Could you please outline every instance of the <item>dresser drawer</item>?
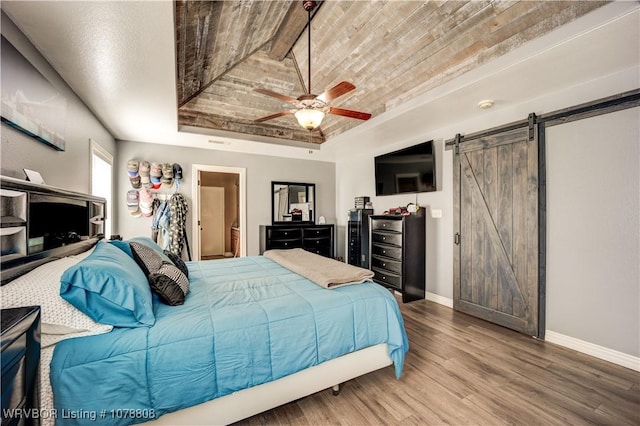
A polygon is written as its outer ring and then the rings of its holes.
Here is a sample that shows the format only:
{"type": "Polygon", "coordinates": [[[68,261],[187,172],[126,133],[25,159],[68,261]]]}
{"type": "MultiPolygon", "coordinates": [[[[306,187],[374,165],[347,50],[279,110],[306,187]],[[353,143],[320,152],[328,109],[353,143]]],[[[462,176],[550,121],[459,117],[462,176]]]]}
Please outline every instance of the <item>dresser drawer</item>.
{"type": "Polygon", "coordinates": [[[318,247],[308,247],[310,248],[305,247],[304,249],[309,252],[313,253],[326,257],[331,257],[332,253],[331,252],[331,248],[328,246],[320,246],[318,247]]]}
{"type": "Polygon", "coordinates": [[[300,228],[272,228],[268,231],[269,233],[269,238],[267,239],[274,240],[285,240],[300,239],[302,235],[300,228]]]}
{"type": "Polygon", "coordinates": [[[402,289],[402,276],[391,272],[380,270],[375,268],[371,268],[374,273],[373,279],[377,282],[394,288],[400,290],[402,289]]]}
{"type": "Polygon", "coordinates": [[[313,228],[304,228],[303,233],[303,238],[319,238],[323,237],[329,239],[331,236],[331,227],[315,227],[313,228]]]}
{"type": "Polygon", "coordinates": [[[301,239],[278,239],[269,241],[267,245],[267,249],[282,249],[301,248],[301,239]]]}
{"type": "Polygon", "coordinates": [[[402,246],[402,234],[388,232],[374,231],[372,234],[372,240],[374,243],[378,243],[391,244],[397,246],[402,246]]]}
{"type": "Polygon", "coordinates": [[[332,244],[330,238],[326,237],[320,237],[318,238],[304,238],[303,243],[303,248],[308,249],[312,249],[322,247],[328,247],[332,244]]]}
{"type": "Polygon", "coordinates": [[[372,255],[378,255],[387,257],[400,260],[402,259],[402,248],[384,245],[378,244],[374,244],[372,247],[372,255]]]}
{"type": "Polygon", "coordinates": [[[333,257],[335,244],[334,239],[334,225],[327,224],[319,225],[302,224],[298,225],[294,224],[290,225],[269,226],[260,226],[260,254],[264,253],[264,251],[274,249],[287,249],[302,248],[310,252],[316,253],[328,257],[333,257]]]}
{"type": "Polygon", "coordinates": [[[371,219],[371,230],[386,230],[398,232],[402,232],[402,227],[403,225],[401,220],[383,219],[371,219]]]}
{"type": "Polygon", "coordinates": [[[384,269],[388,271],[394,272],[398,274],[402,274],[402,262],[397,260],[392,260],[392,259],[375,256],[372,256],[371,262],[373,267],[377,269],[384,269]]]}

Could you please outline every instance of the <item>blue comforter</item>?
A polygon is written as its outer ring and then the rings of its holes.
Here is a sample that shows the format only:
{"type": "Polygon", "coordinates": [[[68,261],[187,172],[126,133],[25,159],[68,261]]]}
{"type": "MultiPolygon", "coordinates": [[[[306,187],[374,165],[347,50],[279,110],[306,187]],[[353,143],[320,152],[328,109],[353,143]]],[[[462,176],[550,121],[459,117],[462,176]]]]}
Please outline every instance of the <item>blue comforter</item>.
{"type": "Polygon", "coordinates": [[[147,328],[117,328],[107,334],[66,340],[57,344],[51,366],[51,378],[58,424],[85,424],[89,416],[95,416],[98,423],[119,425],[141,422],[243,389],[271,381],[356,350],[386,342],[395,367],[396,377],[400,377],[408,344],[402,318],[395,300],[387,289],[370,282],[327,290],[261,256],[187,263],[191,288],[184,305],[170,306],[154,301],[155,325],[147,328]]]}

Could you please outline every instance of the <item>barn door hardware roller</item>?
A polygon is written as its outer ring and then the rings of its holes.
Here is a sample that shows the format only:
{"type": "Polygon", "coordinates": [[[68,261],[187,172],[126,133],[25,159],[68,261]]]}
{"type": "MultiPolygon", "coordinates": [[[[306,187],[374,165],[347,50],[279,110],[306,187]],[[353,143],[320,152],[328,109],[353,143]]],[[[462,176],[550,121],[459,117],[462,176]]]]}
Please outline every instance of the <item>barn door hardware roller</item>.
{"type": "Polygon", "coordinates": [[[528,139],[529,141],[533,141],[535,137],[535,126],[537,123],[537,117],[535,113],[530,113],[528,117],[528,129],[529,127],[528,139]]]}

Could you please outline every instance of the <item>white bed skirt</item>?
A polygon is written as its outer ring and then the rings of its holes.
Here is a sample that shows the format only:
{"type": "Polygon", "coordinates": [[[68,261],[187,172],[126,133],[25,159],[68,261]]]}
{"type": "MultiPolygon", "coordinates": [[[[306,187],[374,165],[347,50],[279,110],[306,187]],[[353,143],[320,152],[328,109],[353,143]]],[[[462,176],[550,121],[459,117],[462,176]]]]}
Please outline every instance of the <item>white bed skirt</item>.
{"type": "Polygon", "coordinates": [[[166,414],[144,425],[226,425],[244,419],[319,391],[333,387],[354,378],[390,365],[392,361],[389,356],[387,344],[384,343],[347,354],[274,381],[243,390],[191,407],[175,412],[166,414]]]}

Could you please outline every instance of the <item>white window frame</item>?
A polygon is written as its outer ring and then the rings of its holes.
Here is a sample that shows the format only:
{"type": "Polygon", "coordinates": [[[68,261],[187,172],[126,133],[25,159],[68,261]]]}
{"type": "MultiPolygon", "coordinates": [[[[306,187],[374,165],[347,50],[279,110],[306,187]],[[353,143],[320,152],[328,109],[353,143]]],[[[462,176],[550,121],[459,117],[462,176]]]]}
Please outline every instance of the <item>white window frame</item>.
{"type": "Polygon", "coordinates": [[[89,138],[90,144],[90,152],[89,167],[91,179],[91,194],[104,197],[104,194],[96,194],[95,192],[93,162],[94,157],[97,157],[111,166],[111,173],[109,177],[110,187],[110,192],[109,197],[105,197],[107,199],[105,215],[105,226],[104,230],[105,234],[105,238],[110,238],[113,232],[113,202],[114,198],[113,193],[114,193],[113,176],[113,156],[97,142],[89,138]]]}

